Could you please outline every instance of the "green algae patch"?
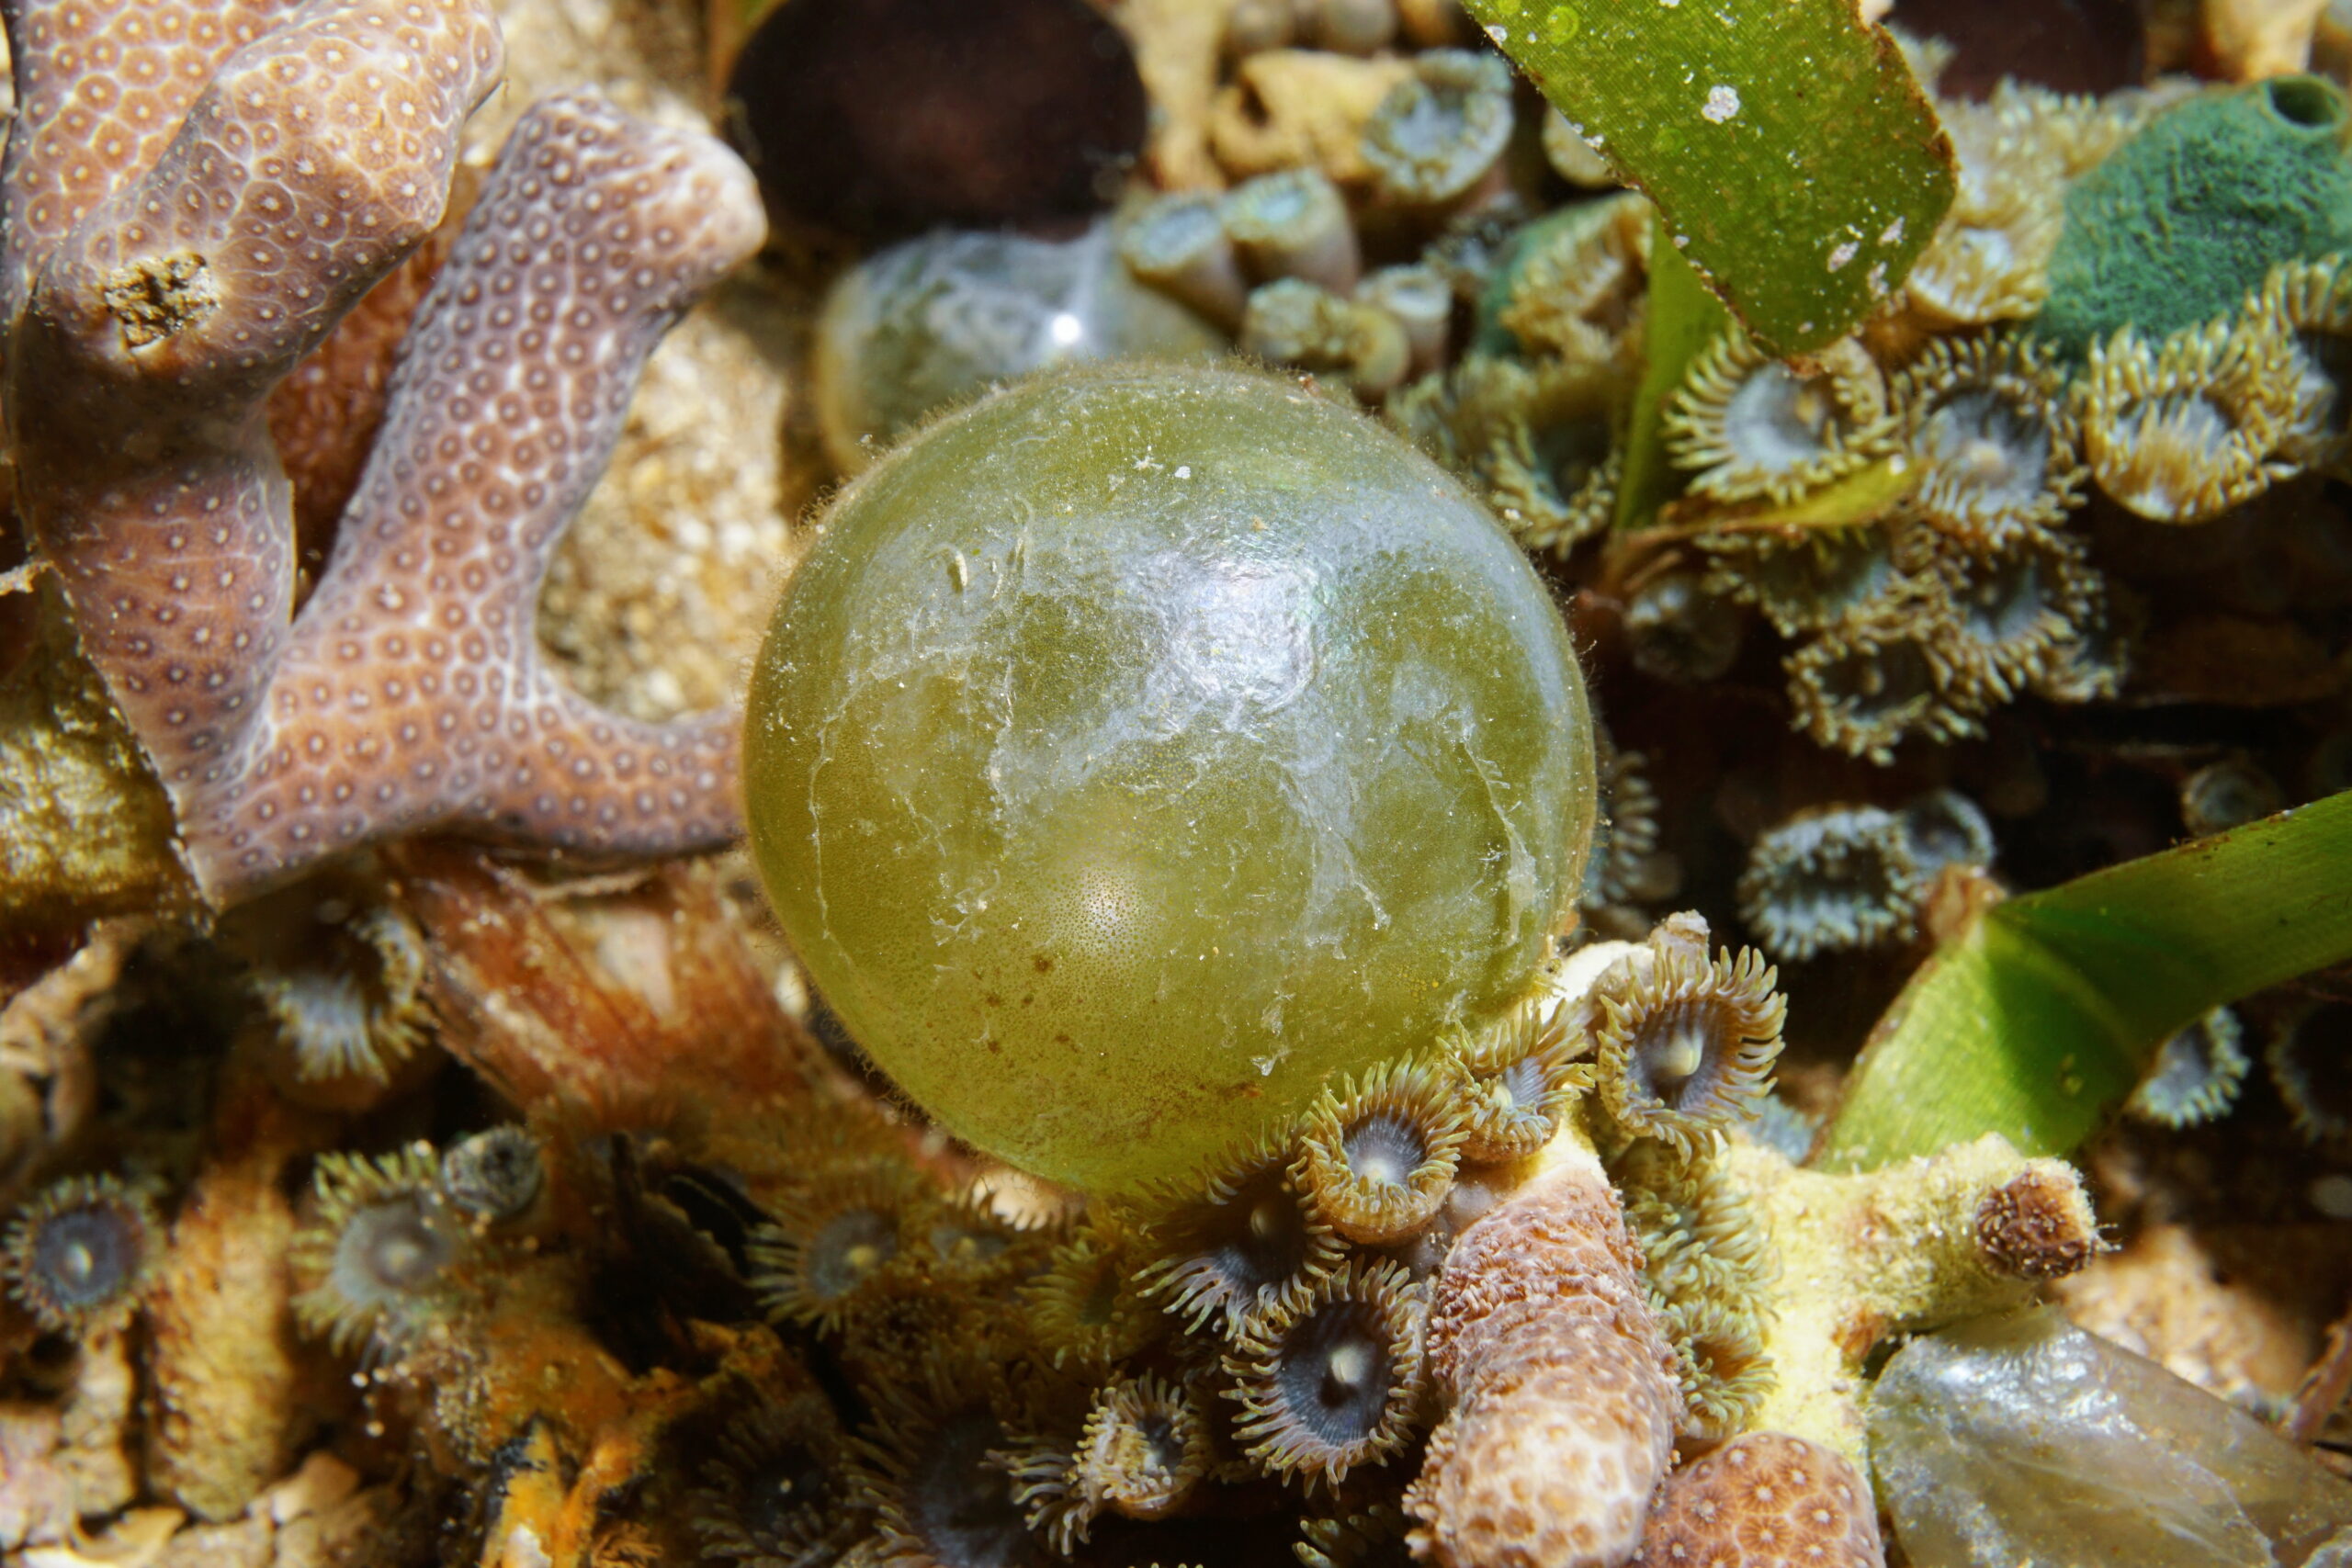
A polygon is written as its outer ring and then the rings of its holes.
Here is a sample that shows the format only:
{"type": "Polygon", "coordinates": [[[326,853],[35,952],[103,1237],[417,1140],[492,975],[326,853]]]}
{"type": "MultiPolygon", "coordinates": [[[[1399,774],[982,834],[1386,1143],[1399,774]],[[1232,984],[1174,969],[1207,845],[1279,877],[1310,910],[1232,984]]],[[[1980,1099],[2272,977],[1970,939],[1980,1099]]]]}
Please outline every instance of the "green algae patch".
{"type": "Polygon", "coordinates": [[[1872,1034],[1817,1163],[1830,1169],[1871,1168],[1996,1132],[2026,1155],[2064,1155],[2077,1146],[2133,1089],[2160,1042],[2220,1004],[2352,956],[2352,791],[1989,908],[1923,964],[1872,1034]]]}
{"type": "Polygon", "coordinates": [[[1814,351],[1851,332],[1903,277],[1950,208],[1957,183],[1950,141],[1887,33],[1860,22],[1851,0],[1656,4],[1644,0],[1466,0],[1467,9],[1626,180],[1657,204],[1678,245],[1762,344],[1782,356],[1814,351]]]}
{"type": "Polygon", "coordinates": [[[2072,189],[2065,201],[2065,221],[2050,264],[2048,298],[2033,331],[2075,359],[2128,325],[2151,341],[2231,314],[2278,265],[2352,250],[2352,168],[2344,154],[2352,130],[2352,107],[2335,85],[2316,76],[2291,76],[2197,97],[2162,113],[2072,189]]]}
{"type": "Polygon", "coordinates": [[[1595,809],[1591,718],[1566,627],[1519,547],[1453,479],[1363,414],[1279,379],[1219,368],[1135,366],[1033,377],[931,425],[844,491],[777,608],[746,702],[745,818],[772,904],[817,987],[862,1047],[927,1113],[968,1143],[1051,1179],[1105,1191],[1177,1177],[1305,1108],[1329,1083],[1518,1003],[1574,908],[1595,809]]]}

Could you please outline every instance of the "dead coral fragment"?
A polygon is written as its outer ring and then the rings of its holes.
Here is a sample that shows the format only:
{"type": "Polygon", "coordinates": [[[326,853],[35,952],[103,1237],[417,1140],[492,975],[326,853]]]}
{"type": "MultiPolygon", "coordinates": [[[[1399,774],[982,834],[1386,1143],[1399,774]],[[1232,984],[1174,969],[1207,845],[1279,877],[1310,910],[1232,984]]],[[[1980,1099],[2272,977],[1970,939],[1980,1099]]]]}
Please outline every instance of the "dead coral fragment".
{"type": "Polygon", "coordinates": [[[1769,1432],[1749,1432],[1669,1478],[1632,1568],[1684,1568],[1688,1565],[1737,1564],[1739,1568],[1883,1568],[1885,1561],[1870,1486],[1857,1467],[1838,1452],[1800,1438],[1769,1432]]]}
{"type": "Polygon", "coordinates": [[[1390,90],[1364,128],[1363,150],[1380,194],[1391,201],[1419,206],[1440,206],[1470,196],[1498,163],[1513,129],[1511,73],[1505,62],[1495,54],[1459,50],[1433,50],[1414,58],[1412,76],[1390,90]]]}
{"type": "Polygon", "coordinates": [[[1436,1213],[1453,1179],[1464,1134],[1464,1108],[1460,1080],[1432,1061],[1413,1061],[1379,1065],[1339,1091],[1329,1090],[1300,1121],[1294,1177],[1335,1230],[1354,1242],[1375,1244],[1396,1240],[1425,1224],[1436,1213]]]}
{"type": "Polygon", "coordinates": [[[367,1340],[395,1346],[448,1308],[448,1271],[465,1248],[465,1232],[438,1188],[438,1164],[429,1145],[416,1145],[389,1156],[370,1157],[333,1151],[319,1156],[314,1176],[317,1213],[296,1238],[291,1258],[299,1277],[312,1281],[293,1299],[294,1314],[308,1331],[325,1336],[339,1353],[348,1354],[367,1340]]]}
{"type": "Polygon", "coordinates": [[[1799,962],[1826,952],[1857,950],[1910,938],[1925,882],[1900,818],[1876,807],[1822,807],[1801,814],[1757,839],[1737,887],[1742,917],[1767,952],[1782,962],[1799,962]]]}
{"type": "Polygon", "coordinates": [[[1166,1195],[1151,1228],[1159,1258],[1136,1276],[1140,1288],[1197,1329],[1211,1317],[1220,1318],[1229,1335],[1260,1324],[1286,1296],[1330,1274],[1343,1249],[1319,1209],[1292,1180],[1287,1145],[1268,1142],[1245,1147],[1226,1157],[1200,1187],[1166,1195]]]}
{"type": "Polygon", "coordinates": [[[1398,1453],[1411,1435],[1414,1414],[1422,1391],[1424,1292],[1399,1263],[1352,1259],[1314,1287],[1277,1306],[1238,1339],[1224,1366],[1238,1385],[1227,1393],[1243,1407],[1234,1430],[1252,1459],[1276,1473],[1328,1482],[1343,1481],[1351,1470],[1398,1453]]]}
{"type": "Polygon", "coordinates": [[[1592,993],[1597,1080],[1601,1100],[1617,1124],[1630,1134],[1656,1138],[1688,1153],[1734,1119],[1748,1117],[1770,1085],[1770,1070],[1780,1051],[1787,1002],[1776,989],[1777,975],[1755,951],[1744,948],[1736,961],[1727,949],[1708,959],[1704,924],[1688,917],[1695,931],[1670,921],[1653,935],[1647,949],[1623,959],[1595,984],[1592,993]]]}
{"type": "Polygon", "coordinates": [[[718,1455],[701,1468],[698,1484],[685,1495],[687,1522],[700,1541],[703,1560],[745,1568],[826,1568],[848,1547],[861,1528],[857,1517],[842,1506],[843,1451],[833,1416],[821,1396],[805,1393],[783,1402],[755,1391],[750,1404],[729,1421],[718,1442],[718,1455]]]}
{"type": "Polygon", "coordinates": [[[1926,468],[1911,500],[1926,521],[1980,547],[1997,548],[2041,525],[2057,523],[2078,503],[2086,471],[2076,456],[2080,432],[2053,355],[2046,346],[2013,337],[1936,338],[1920,359],[1896,375],[1891,392],[1903,423],[1905,446],[1926,468]]]}
{"type": "Polygon", "coordinates": [[[1731,332],[1694,361],[1665,415],[1668,449],[1678,465],[1695,473],[1690,489],[1713,500],[1792,502],[1856,470],[1893,448],[1894,430],[1880,369],[1859,343],[1848,338],[1820,352],[1816,369],[1803,371],[1770,357],[1742,333],[1731,332]]]}
{"type": "Polygon", "coordinates": [[[2280,452],[2293,433],[2312,428],[2318,415],[2303,380],[2293,336],[2278,315],[2259,310],[2177,333],[2154,348],[2128,327],[2105,343],[2092,344],[2078,392],[2086,453],[2099,488],[2129,510],[2152,521],[2182,524],[2206,522],[2256,496],[2296,468],[2280,452]]]}
{"type": "Polygon", "coordinates": [[[0,1239],[0,1272],[12,1296],[43,1328],[52,1333],[88,1336],[117,1328],[128,1321],[153,1270],[163,1241],[162,1226],[150,1196],[109,1176],[76,1177],[53,1181],[21,1206],[0,1239]]]}

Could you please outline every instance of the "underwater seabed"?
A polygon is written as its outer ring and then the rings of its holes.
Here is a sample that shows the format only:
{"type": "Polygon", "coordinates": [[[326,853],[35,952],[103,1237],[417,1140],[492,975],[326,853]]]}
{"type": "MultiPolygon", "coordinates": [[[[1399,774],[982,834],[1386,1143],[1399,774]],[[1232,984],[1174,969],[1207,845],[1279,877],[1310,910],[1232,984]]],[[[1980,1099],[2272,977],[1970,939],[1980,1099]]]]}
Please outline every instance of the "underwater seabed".
{"type": "MultiPolygon", "coordinates": [[[[6,0],[13,111],[0,180],[0,389],[10,458],[0,545],[0,1562],[29,1568],[1176,1568],[2352,1565],[2352,8],[2318,0],[1902,0],[1878,64],[1949,141],[1949,201],[1849,333],[1789,358],[1724,310],[1628,169],[1657,150],[1554,110],[1499,48],[1634,17],[1526,1],[1195,0],[6,0]]],[[[1768,135],[1778,67],[1690,86],[1690,134],[1768,135]]]]}

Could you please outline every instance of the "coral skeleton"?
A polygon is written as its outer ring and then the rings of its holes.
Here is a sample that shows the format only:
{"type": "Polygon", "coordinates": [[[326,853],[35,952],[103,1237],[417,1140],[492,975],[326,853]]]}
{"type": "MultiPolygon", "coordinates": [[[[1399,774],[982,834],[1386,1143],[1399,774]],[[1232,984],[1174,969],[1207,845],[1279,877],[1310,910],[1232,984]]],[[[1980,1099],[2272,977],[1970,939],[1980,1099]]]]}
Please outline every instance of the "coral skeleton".
{"type": "Polygon", "coordinates": [[[6,164],[0,288],[19,508],[41,556],[59,570],[83,646],[171,796],[187,863],[206,897],[232,904],[332,854],[434,825],[601,853],[663,854],[722,842],[733,829],[731,716],[649,726],[595,709],[551,675],[536,649],[532,611],[549,555],[612,447],[642,359],[688,302],[756,245],[763,229],[748,173],[713,141],[637,124],[594,96],[560,96],[532,108],[510,140],[410,330],[374,449],[314,591],[297,611],[291,500],[263,414],[272,389],[440,220],[459,126],[499,77],[500,40],[486,6],[469,0],[334,0],[235,7],[35,3],[9,10],[22,94],[6,164]]]}

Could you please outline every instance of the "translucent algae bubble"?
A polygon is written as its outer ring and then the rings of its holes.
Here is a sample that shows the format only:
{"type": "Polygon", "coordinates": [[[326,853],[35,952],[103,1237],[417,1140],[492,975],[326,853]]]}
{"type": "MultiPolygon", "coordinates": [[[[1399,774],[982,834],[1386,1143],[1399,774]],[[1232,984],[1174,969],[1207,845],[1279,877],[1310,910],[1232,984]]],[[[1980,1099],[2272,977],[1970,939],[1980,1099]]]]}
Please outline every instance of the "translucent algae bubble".
{"type": "Polygon", "coordinates": [[[1594,811],[1590,717],[1567,634],[1543,586],[1504,533],[1456,484],[1385,429],[1292,383],[1224,368],[1128,366],[1061,371],[1004,389],[932,426],[844,491],[776,612],[750,690],[745,779],[752,845],[786,930],[830,1003],[873,1057],[951,1132],[1035,1172],[1102,1190],[1181,1173],[1317,1095],[1329,1077],[1426,1042],[1442,1024],[1494,1012],[1521,996],[1573,904],[1594,811]]]}

